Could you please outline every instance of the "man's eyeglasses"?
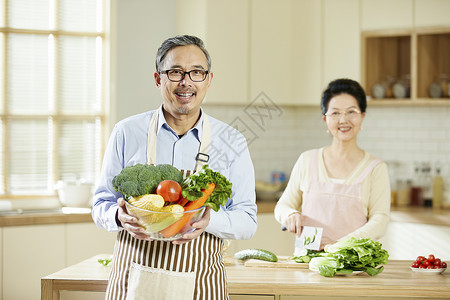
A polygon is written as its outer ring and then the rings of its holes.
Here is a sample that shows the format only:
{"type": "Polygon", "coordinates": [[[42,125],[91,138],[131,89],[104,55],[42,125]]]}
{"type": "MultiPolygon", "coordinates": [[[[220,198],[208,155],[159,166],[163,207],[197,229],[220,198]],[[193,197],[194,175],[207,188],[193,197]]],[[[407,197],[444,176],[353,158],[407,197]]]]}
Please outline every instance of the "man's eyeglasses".
{"type": "Polygon", "coordinates": [[[360,115],[361,113],[359,110],[355,109],[349,109],[351,110],[343,111],[334,111],[330,113],[326,113],[325,116],[329,117],[331,119],[336,120],[340,120],[341,117],[344,116],[344,118],[349,119],[354,119],[360,115]]]}
{"type": "Polygon", "coordinates": [[[205,70],[199,69],[192,70],[188,72],[178,69],[171,69],[169,70],[162,71],[159,73],[166,74],[167,74],[169,80],[174,82],[178,82],[182,81],[185,77],[186,74],[188,74],[190,79],[194,82],[201,82],[205,80],[207,75],[210,72],[205,70]]]}

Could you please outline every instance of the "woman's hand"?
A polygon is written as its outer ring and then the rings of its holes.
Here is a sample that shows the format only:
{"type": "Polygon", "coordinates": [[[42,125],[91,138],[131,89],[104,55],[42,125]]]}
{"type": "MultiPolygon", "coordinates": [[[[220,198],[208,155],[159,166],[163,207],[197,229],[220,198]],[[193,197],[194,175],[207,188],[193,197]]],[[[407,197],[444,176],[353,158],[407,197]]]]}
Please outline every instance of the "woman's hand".
{"type": "Polygon", "coordinates": [[[121,224],[124,229],[129,232],[131,236],[138,239],[147,240],[152,240],[149,236],[144,233],[144,228],[140,226],[137,219],[133,216],[129,214],[128,213],[125,205],[125,201],[123,198],[119,198],[117,203],[118,203],[119,208],[118,209],[117,217],[121,224]]]}
{"type": "Polygon", "coordinates": [[[301,216],[300,212],[296,212],[289,215],[285,223],[285,228],[286,226],[287,231],[294,233],[299,237],[301,235],[302,227],[301,216]]]}
{"type": "Polygon", "coordinates": [[[177,240],[172,242],[174,244],[182,244],[190,241],[200,236],[205,230],[209,223],[210,219],[210,207],[206,207],[206,208],[202,217],[200,220],[192,224],[192,227],[196,229],[193,232],[187,233],[182,236],[182,239],[177,240]]]}

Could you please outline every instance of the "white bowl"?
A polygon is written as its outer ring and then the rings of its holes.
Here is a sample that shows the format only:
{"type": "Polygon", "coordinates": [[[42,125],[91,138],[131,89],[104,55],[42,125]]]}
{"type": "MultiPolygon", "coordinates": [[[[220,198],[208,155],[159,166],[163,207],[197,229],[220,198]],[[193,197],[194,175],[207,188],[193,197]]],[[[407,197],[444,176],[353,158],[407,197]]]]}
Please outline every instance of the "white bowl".
{"type": "Polygon", "coordinates": [[[76,181],[58,181],[58,183],[54,186],[57,191],[59,200],[63,206],[67,207],[71,207],[86,208],[91,207],[92,200],[93,196],[93,184],[76,181]]]}

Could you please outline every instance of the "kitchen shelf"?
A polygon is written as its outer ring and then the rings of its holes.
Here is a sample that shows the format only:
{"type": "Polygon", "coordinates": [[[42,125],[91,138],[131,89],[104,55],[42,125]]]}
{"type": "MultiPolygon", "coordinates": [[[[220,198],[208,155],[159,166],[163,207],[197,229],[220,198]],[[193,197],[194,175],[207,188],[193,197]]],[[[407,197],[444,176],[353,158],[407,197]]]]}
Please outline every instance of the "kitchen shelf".
{"type": "Polygon", "coordinates": [[[362,84],[370,100],[368,105],[375,106],[450,106],[450,98],[448,94],[448,82],[446,78],[450,77],[450,27],[434,27],[432,28],[418,28],[412,29],[390,30],[364,31],[361,38],[362,48],[361,62],[362,74],[362,84]],[[404,87],[409,87],[409,93],[404,98],[395,98],[395,92],[393,92],[393,83],[401,81],[404,87]],[[438,83],[442,90],[442,95],[438,98],[430,97],[429,88],[432,83],[438,83]],[[382,92],[377,94],[376,85],[382,92]],[[381,94],[385,94],[383,98],[379,98],[381,94]]]}

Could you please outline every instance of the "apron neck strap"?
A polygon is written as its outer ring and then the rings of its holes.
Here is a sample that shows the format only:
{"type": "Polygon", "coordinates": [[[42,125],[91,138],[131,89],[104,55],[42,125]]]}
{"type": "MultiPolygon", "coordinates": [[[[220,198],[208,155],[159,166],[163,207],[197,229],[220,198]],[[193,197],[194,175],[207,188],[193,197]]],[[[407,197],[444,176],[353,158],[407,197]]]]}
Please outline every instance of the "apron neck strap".
{"type": "MultiPolygon", "coordinates": [[[[203,166],[208,163],[209,159],[208,153],[210,144],[210,124],[208,116],[204,113],[203,115],[202,134],[200,142],[199,150],[196,156],[196,163],[195,170],[196,172],[202,169],[203,166]]],[[[151,118],[148,130],[147,149],[147,163],[149,164],[156,165],[156,149],[157,135],[158,125],[159,113],[163,107],[160,106],[153,114],[151,118]]]]}

